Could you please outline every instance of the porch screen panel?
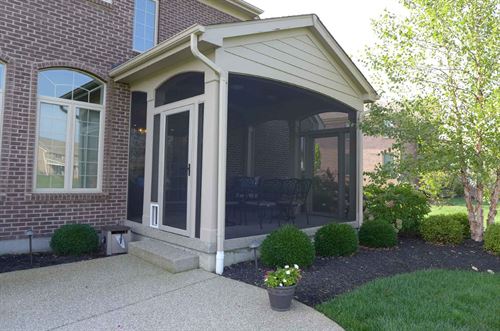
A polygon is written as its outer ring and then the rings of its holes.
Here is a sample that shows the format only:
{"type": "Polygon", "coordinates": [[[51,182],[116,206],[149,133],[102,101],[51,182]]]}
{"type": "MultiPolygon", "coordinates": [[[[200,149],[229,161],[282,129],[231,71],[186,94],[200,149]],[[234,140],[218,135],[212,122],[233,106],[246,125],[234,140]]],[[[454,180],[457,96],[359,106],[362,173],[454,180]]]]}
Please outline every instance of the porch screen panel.
{"type": "Polygon", "coordinates": [[[141,92],[133,92],[132,96],[130,122],[129,145],[129,158],[128,183],[127,220],[140,222],[142,219],[143,211],[144,189],[145,159],[146,130],[147,104],[147,93],[141,92]]]}
{"type": "Polygon", "coordinates": [[[312,195],[313,203],[313,212],[322,214],[339,215],[339,161],[338,157],[339,145],[339,140],[337,136],[314,138],[313,163],[312,161],[313,179],[312,195]]]}
{"type": "Polygon", "coordinates": [[[152,171],[151,194],[151,202],[158,203],[159,169],[159,155],[160,139],[160,135],[161,115],[157,113],[154,117],[153,141],[153,148],[152,167],[152,171]]]}
{"type": "Polygon", "coordinates": [[[202,184],[203,150],[203,135],[204,131],[203,127],[204,123],[204,105],[203,103],[198,106],[198,130],[197,153],[197,172],[196,195],[196,209],[195,232],[195,237],[200,239],[201,217],[201,200],[202,184]]]}
{"type": "Polygon", "coordinates": [[[165,82],[156,90],[155,99],[155,106],[157,107],[178,101],[192,97],[204,94],[205,84],[204,73],[200,72],[190,72],[186,73],[180,74],[171,78],[165,82]]]}

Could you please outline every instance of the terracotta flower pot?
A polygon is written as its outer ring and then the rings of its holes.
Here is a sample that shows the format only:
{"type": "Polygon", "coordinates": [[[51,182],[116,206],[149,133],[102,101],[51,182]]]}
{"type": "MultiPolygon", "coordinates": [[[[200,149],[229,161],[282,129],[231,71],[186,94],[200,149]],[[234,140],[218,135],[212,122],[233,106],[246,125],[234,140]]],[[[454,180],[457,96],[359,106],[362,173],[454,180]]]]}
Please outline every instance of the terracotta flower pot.
{"type": "Polygon", "coordinates": [[[296,284],[292,286],[286,287],[269,288],[267,289],[271,307],[273,310],[282,312],[283,311],[287,311],[290,309],[292,300],[294,296],[296,288],[296,284]]]}

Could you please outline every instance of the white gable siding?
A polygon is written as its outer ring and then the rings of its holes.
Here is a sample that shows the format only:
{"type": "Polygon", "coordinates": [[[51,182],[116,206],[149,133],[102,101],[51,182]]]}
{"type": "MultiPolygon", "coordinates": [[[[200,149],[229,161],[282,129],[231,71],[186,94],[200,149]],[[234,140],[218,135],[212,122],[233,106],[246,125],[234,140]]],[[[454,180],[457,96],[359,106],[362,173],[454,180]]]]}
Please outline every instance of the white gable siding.
{"type": "Polygon", "coordinates": [[[282,32],[267,33],[263,35],[228,39],[224,44],[223,52],[220,52],[221,62],[228,71],[264,77],[277,80],[284,81],[322,93],[343,102],[356,109],[362,109],[363,102],[361,96],[348,81],[340,68],[333,59],[328,56],[316,42],[314,37],[304,30],[293,34],[282,32]]]}

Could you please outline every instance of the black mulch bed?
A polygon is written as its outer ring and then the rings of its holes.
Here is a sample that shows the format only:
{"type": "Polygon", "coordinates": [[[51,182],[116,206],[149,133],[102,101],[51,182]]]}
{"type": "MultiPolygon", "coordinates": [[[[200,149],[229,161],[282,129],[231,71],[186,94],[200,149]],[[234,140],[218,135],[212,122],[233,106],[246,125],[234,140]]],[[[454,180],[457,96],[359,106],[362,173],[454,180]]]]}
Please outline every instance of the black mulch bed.
{"type": "MultiPolygon", "coordinates": [[[[354,255],[350,257],[322,258],[318,257],[312,267],[304,271],[302,279],[297,288],[296,299],[308,305],[312,306],[328,300],[338,295],[349,291],[365,283],[378,278],[425,269],[456,269],[473,270],[472,267],[476,267],[480,271],[491,270],[496,273],[500,273],[500,257],[495,256],[484,252],[481,244],[470,240],[459,246],[452,247],[448,246],[437,246],[426,243],[420,239],[408,238],[399,239],[399,244],[397,248],[387,250],[362,248],[354,255]]],[[[250,284],[264,287],[263,278],[267,269],[261,267],[257,273],[253,262],[245,262],[225,268],[224,276],[250,284]]]]}
{"type": "Polygon", "coordinates": [[[75,256],[58,256],[51,253],[33,253],[33,265],[30,264],[30,254],[16,254],[0,255],[0,273],[2,273],[26,269],[43,267],[61,264],[101,258],[106,256],[102,251],[91,255],[75,256]]]}

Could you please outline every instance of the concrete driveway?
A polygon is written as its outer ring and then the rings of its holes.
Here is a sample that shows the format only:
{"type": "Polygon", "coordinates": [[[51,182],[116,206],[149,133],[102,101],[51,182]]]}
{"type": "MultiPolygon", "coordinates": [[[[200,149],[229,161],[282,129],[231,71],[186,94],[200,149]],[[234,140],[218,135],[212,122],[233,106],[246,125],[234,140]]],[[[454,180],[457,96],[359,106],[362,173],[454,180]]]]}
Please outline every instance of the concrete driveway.
{"type": "Polygon", "coordinates": [[[0,330],[207,330],[269,330],[283,329],[306,330],[343,330],[316,310],[294,301],[292,311],[284,313],[274,312],[269,308],[267,294],[264,290],[206,272],[198,270],[177,274],[171,274],[133,256],[123,255],[113,257],[50,267],[0,274],[0,330]]]}

